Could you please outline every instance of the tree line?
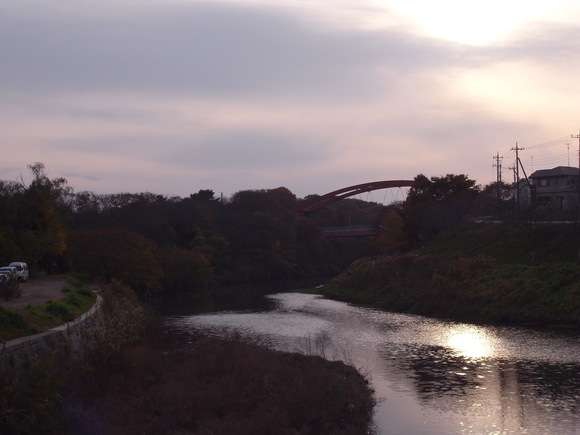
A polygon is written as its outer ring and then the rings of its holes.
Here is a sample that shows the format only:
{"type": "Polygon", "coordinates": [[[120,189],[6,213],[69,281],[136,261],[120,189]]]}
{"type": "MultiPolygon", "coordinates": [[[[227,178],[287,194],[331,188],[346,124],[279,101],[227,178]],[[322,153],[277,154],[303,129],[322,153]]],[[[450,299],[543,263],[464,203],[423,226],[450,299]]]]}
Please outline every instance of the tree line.
{"type": "Polygon", "coordinates": [[[322,210],[314,216],[304,216],[295,212],[300,202],[311,198],[298,199],[287,187],[240,191],[225,199],[216,197],[214,190],[202,189],[185,197],[173,197],[146,192],[136,193],[99,194],[87,191],[75,192],[65,178],[49,178],[42,162],[28,166],[33,180],[0,181],[0,260],[3,264],[12,261],[26,261],[37,274],[72,271],[85,273],[108,280],[116,278],[143,294],[199,290],[215,284],[336,275],[359,257],[393,251],[410,249],[426,237],[464,221],[471,214],[497,205],[493,198],[494,189],[482,189],[465,175],[451,175],[428,178],[422,175],[417,176],[406,200],[389,206],[356,199],[346,199],[322,210]],[[380,237],[334,239],[324,238],[321,226],[381,224],[380,237]]]}

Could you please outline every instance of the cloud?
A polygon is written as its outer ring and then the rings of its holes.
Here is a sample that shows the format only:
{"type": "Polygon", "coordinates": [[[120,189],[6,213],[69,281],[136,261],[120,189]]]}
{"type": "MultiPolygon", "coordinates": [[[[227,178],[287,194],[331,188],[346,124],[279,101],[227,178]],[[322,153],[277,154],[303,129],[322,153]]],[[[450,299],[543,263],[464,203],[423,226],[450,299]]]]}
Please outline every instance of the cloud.
{"type": "Polygon", "coordinates": [[[0,47],[0,55],[6,60],[1,75],[1,86],[8,90],[14,87],[32,89],[36,92],[147,92],[151,94],[158,92],[222,98],[279,95],[323,95],[343,98],[372,93],[377,82],[388,69],[392,77],[443,62],[450,55],[425,39],[419,40],[391,31],[320,30],[275,7],[254,8],[217,2],[213,4],[203,3],[180,4],[169,7],[162,3],[140,7],[115,8],[116,13],[106,14],[111,5],[104,2],[103,9],[90,15],[81,9],[62,11],[47,10],[23,22],[0,16],[0,39],[7,42],[0,47]]]}
{"type": "Polygon", "coordinates": [[[185,195],[205,187],[230,194],[240,189],[286,186],[301,196],[374,180],[465,172],[485,183],[494,178],[491,157],[517,141],[537,143],[578,128],[573,96],[579,87],[576,80],[577,26],[536,23],[501,45],[471,46],[421,36],[402,24],[370,25],[350,22],[365,16],[394,21],[396,16],[361,3],[341,2],[345,9],[322,2],[266,4],[259,2],[111,1],[7,1],[0,4],[0,58],[4,59],[0,72],[0,123],[0,140],[14,150],[3,163],[0,174],[9,174],[33,161],[43,161],[51,171],[69,175],[76,190],[116,191],[145,190],[185,195]]]}

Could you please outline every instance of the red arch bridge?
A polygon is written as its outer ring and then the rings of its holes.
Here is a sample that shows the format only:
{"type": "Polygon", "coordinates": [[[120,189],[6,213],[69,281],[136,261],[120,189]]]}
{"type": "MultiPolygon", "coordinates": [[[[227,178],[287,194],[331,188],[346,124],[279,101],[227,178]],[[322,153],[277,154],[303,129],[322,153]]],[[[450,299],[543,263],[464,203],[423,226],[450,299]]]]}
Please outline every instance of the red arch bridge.
{"type": "MultiPolygon", "coordinates": [[[[310,214],[339,201],[360,194],[378,190],[394,188],[411,187],[415,184],[413,180],[388,180],[386,181],[379,181],[360,184],[343,188],[309,200],[302,203],[296,210],[296,212],[306,215],[310,214]]],[[[373,236],[378,234],[378,227],[374,226],[350,226],[346,227],[322,228],[324,237],[340,237],[373,236]]]]}

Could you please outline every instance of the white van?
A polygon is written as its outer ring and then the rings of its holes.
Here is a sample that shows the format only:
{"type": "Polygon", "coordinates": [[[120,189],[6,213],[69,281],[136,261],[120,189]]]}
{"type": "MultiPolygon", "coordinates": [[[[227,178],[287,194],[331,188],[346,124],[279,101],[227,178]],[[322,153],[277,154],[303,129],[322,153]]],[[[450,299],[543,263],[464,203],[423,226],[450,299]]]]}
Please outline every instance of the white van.
{"type": "Polygon", "coordinates": [[[27,282],[29,278],[29,272],[28,268],[27,263],[23,262],[13,262],[9,264],[9,267],[15,267],[16,269],[18,279],[22,282],[27,282]]]}

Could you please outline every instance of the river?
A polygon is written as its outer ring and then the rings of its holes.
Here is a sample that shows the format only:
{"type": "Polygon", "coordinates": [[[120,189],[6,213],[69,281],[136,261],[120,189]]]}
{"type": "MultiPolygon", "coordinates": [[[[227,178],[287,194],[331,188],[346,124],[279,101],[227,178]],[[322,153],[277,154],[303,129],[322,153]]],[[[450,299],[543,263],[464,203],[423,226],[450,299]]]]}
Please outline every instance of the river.
{"type": "Polygon", "coordinates": [[[202,306],[205,313],[199,313],[200,301],[189,304],[182,301],[165,310],[167,324],[180,334],[194,334],[201,332],[222,336],[234,333],[277,349],[322,355],[329,359],[340,359],[355,366],[369,378],[377,399],[374,418],[377,433],[392,435],[515,434],[540,435],[580,435],[580,337],[573,332],[476,325],[357,307],[316,295],[291,292],[244,297],[245,292],[238,292],[226,303],[206,300],[202,306]]]}

